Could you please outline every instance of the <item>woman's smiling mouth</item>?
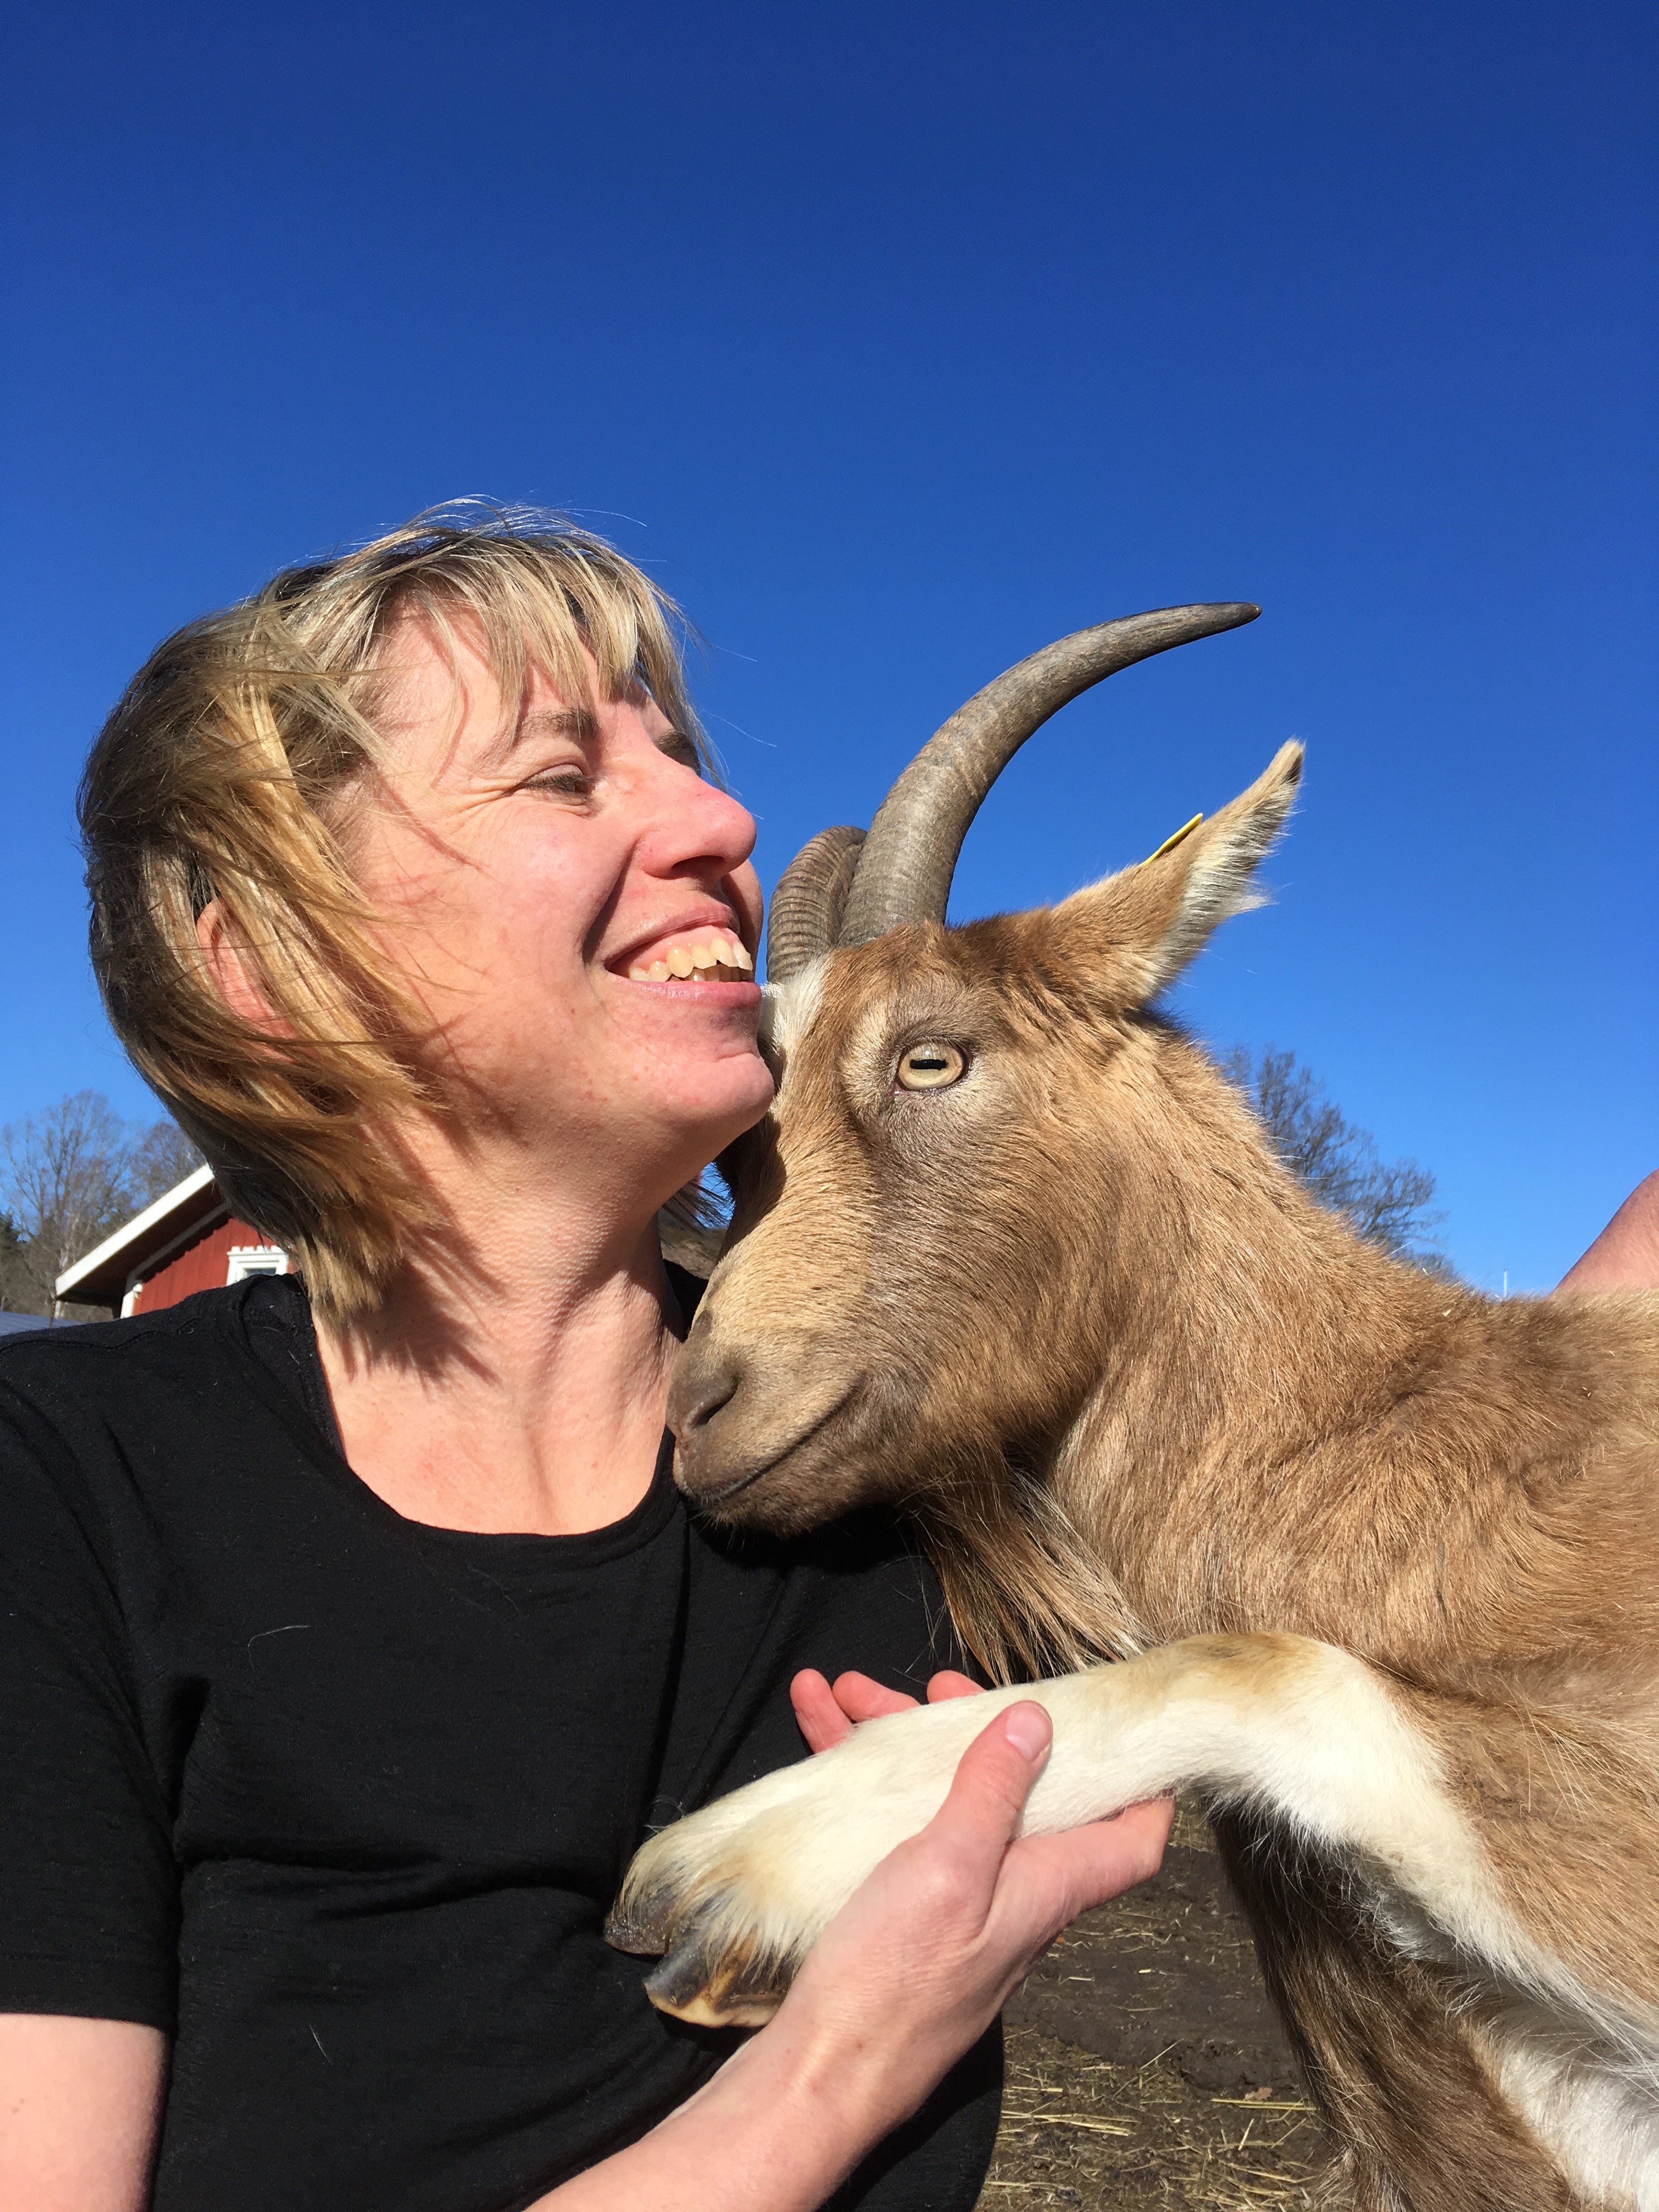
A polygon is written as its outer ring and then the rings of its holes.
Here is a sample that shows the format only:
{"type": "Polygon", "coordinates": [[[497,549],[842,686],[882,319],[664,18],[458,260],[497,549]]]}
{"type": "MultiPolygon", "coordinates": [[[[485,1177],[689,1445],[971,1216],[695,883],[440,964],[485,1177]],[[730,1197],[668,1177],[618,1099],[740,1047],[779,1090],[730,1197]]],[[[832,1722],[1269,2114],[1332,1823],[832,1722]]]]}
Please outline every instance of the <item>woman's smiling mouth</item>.
{"type": "Polygon", "coordinates": [[[706,927],[664,938],[644,947],[630,959],[625,971],[627,980],[637,982],[689,981],[696,983],[749,983],[752,978],[754,963],[735,931],[706,927]]]}

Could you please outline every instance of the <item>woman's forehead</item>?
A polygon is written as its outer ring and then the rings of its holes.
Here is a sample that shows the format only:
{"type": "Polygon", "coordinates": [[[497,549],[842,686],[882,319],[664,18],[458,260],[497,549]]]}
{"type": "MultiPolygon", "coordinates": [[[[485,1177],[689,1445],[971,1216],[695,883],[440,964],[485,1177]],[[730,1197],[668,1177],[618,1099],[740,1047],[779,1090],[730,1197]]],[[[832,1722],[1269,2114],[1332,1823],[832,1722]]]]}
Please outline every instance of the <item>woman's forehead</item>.
{"type": "Polygon", "coordinates": [[[593,734],[596,668],[590,654],[583,654],[588,683],[583,696],[568,675],[557,680],[522,638],[514,697],[508,696],[482,623],[464,608],[440,623],[422,611],[412,611],[392,627],[379,659],[381,725],[386,734],[416,746],[456,746],[470,759],[509,752],[526,736],[587,738],[593,734]]]}
{"type": "Polygon", "coordinates": [[[382,727],[388,738],[419,755],[438,754],[454,767],[496,767],[528,744],[573,742],[585,748],[600,741],[611,720],[605,706],[633,708],[647,736],[659,742],[675,734],[674,726],[642,684],[631,681],[615,702],[600,699],[597,660],[582,645],[580,669],[556,677],[525,639],[517,697],[508,697],[482,624],[463,610],[465,619],[440,626],[416,616],[398,624],[382,657],[382,727]],[[574,672],[586,679],[579,692],[574,672]]]}

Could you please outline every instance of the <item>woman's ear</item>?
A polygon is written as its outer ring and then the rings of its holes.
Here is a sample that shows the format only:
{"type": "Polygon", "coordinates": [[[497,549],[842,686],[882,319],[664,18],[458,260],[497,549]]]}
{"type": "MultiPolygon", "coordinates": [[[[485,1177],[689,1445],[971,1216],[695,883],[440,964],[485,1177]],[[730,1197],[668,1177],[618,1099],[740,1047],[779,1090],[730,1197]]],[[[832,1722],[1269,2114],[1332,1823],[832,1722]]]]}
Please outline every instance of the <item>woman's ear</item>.
{"type": "Polygon", "coordinates": [[[216,898],[210,901],[196,921],[198,941],[216,992],[230,1012],[256,1027],[271,1028],[276,1019],[258,983],[254,968],[231,921],[216,898]]]}

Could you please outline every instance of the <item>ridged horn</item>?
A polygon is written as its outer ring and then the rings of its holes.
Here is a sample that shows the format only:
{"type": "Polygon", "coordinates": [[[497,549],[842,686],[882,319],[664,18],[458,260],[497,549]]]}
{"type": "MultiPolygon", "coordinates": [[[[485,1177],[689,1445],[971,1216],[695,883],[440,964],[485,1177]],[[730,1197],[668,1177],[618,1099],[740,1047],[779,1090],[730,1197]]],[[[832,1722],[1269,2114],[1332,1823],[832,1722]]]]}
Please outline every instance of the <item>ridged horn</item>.
{"type": "Polygon", "coordinates": [[[1057,709],[1106,677],[1152,655],[1254,620],[1261,610],[1249,603],[1218,603],[1158,610],[1106,623],[1073,633],[1024,659],[981,690],[945,723],[898,777],[877,814],[861,852],[836,942],[856,945],[910,922],[945,919],[953,873],[964,837],[993,782],[1018,750],[1057,709]]]}
{"type": "Polygon", "coordinates": [[[819,832],[795,857],[776,886],[767,920],[766,965],[768,981],[781,981],[837,945],[844,908],[866,839],[865,830],[841,824],[819,832]]]}

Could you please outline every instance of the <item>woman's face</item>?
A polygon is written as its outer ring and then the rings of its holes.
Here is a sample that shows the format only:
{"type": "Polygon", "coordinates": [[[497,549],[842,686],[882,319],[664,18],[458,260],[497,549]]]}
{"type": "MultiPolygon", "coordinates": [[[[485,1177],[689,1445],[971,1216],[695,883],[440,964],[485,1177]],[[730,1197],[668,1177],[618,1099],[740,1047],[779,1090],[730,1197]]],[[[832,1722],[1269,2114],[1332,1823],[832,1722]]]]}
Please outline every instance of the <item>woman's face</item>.
{"type": "Polygon", "coordinates": [[[388,772],[341,825],[357,878],[382,920],[379,935],[433,1024],[428,1059],[470,1137],[493,1133],[537,1149],[577,1183],[639,1185],[654,1205],[766,1110],[773,1086],[755,1045],[760,994],[751,975],[760,924],[759,886],[748,861],[756,828],[745,809],[700,776],[691,747],[646,696],[575,708],[536,674],[520,708],[506,702],[483,653],[458,625],[456,666],[420,620],[410,618],[394,636],[389,659],[397,675],[380,720],[391,753],[388,772]]]}

